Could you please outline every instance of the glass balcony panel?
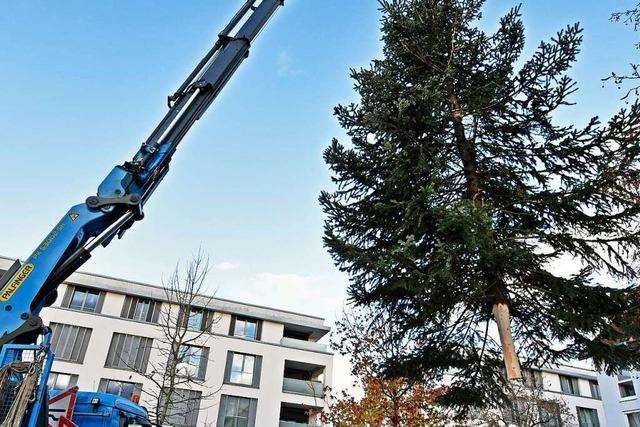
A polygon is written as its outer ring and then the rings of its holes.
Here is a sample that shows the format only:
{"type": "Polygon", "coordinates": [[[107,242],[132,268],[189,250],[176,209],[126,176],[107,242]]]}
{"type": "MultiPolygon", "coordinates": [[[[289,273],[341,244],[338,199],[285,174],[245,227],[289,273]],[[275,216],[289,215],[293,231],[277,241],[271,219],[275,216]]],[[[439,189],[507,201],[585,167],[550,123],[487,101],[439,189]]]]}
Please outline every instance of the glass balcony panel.
{"type": "Polygon", "coordinates": [[[280,339],[280,344],[286,347],[299,349],[312,351],[325,352],[329,351],[326,344],[309,341],[304,341],[296,339],[284,337],[280,339]]]}
{"type": "Polygon", "coordinates": [[[316,427],[317,425],[318,424],[303,423],[288,421],[280,421],[279,423],[279,427],[309,427],[311,426],[316,427]]]}
{"type": "Polygon", "coordinates": [[[283,384],[283,391],[287,392],[319,397],[323,395],[323,383],[318,381],[309,381],[290,378],[285,377],[283,384]]]}

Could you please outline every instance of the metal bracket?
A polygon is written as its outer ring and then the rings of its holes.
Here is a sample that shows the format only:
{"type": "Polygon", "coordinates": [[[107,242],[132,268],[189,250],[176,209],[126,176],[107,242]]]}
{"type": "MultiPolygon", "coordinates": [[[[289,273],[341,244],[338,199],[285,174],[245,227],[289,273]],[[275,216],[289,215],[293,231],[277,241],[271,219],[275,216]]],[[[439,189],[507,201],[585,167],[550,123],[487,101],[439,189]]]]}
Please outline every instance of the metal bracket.
{"type": "Polygon", "coordinates": [[[221,44],[224,46],[229,42],[233,40],[234,38],[234,37],[227,34],[221,33],[218,36],[218,38],[221,44]]]}
{"type": "Polygon", "coordinates": [[[134,207],[138,208],[135,210],[136,220],[143,218],[142,205],[141,206],[142,198],[140,195],[134,193],[132,194],[128,194],[124,196],[112,198],[95,196],[91,196],[86,199],[87,206],[91,209],[99,209],[105,207],[120,205],[134,207]]]}
{"type": "Polygon", "coordinates": [[[92,209],[96,209],[107,206],[120,205],[135,206],[139,205],[141,201],[141,197],[137,194],[130,194],[120,197],[111,198],[95,196],[91,196],[86,199],[86,203],[88,207],[92,209]]]}
{"type": "Polygon", "coordinates": [[[15,330],[4,334],[0,339],[0,348],[9,342],[18,343],[25,343],[35,342],[38,335],[42,332],[44,327],[42,320],[39,316],[35,316],[23,315],[22,319],[25,319],[22,325],[15,330]]]}

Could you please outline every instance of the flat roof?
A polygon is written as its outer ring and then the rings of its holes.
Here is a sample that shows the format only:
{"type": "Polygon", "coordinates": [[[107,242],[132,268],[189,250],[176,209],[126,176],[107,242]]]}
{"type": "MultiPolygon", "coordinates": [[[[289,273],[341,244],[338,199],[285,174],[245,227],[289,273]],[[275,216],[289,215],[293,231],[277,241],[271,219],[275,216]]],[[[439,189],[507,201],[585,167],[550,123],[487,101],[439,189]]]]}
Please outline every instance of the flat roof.
{"type": "MultiPolygon", "coordinates": [[[[208,308],[216,311],[262,319],[296,327],[296,329],[302,329],[310,331],[317,340],[330,331],[330,327],[324,324],[324,318],[286,310],[269,307],[205,295],[199,295],[200,301],[196,305],[208,308]]],[[[156,285],[87,272],[77,271],[70,276],[64,283],[74,284],[97,288],[116,293],[138,296],[165,301],[169,301],[163,287],[156,285]]],[[[0,269],[7,270],[16,259],[0,255],[0,269]]]]}

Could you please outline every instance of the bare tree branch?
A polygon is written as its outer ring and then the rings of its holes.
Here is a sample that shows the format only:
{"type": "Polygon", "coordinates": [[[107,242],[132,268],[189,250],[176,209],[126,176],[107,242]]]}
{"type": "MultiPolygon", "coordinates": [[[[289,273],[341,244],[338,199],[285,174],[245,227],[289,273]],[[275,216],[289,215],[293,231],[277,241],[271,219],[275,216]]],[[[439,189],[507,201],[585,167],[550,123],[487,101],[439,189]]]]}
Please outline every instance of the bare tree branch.
{"type": "MultiPolygon", "coordinates": [[[[143,390],[143,402],[149,409],[151,420],[158,425],[184,425],[180,420],[186,421],[193,415],[193,411],[202,411],[213,405],[201,406],[214,396],[221,388],[206,385],[203,366],[209,362],[209,350],[213,337],[211,333],[212,327],[220,320],[212,311],[206,310],[214,296],[207,295],[206,278],[210,270],[208,258],[200,248],[183,269],[178,262],[175,269],[168,279],[162,281],[165,297],[159,316],[157,328],[160,333],[160,338],[154,338],[151,350],[153,354],[144,370],[135,365],[135,357],[124,351],[116,356],[120,362],[152,383],[153,387],[143,390]]],[[[138,347],[137,354],[148,349],[138,347]]]]}

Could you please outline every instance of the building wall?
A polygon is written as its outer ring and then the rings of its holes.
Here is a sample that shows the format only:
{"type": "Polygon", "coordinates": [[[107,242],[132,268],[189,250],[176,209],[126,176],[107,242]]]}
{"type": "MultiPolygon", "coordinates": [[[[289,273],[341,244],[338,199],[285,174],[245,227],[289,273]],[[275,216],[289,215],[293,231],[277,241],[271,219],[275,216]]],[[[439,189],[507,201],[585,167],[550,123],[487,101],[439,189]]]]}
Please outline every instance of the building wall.
{"type": "Polygon", "coordinates": [[[638,379],[638,373],[635,373],[633,381],[636,396],[629,398],[622,398],[619,391],[617,376],[610,376],[600,373],[598,379],[602,392],[605,415],[609,426],[615,426],[628,427],[627,413],[640,412],[640,379],[638,379]]]}
{"type": "Polygon", "coordinates": [[[551,398],[563,401],[566,405],[577,423],[578,418],[577,407],[592,409],[596,409],[601,427],[605,427],[608,425],[606,421],[603,400],[593,397],[590,389],[589,380],[597,380],[596,372],[573,367],[561,366],[554,369],[548,369],[542,370],[543,386],[547,395],[551,398]],[[572,395],[563,393],[560,380],[560,375],[565,375],[577,379],[578,385],[579,395],[572,395]]]}
{"type": "Polygon", "coordinates": [[[593,409],[597,411],[600,427],[629,427],[627,414],[636,412],[640,412],[640,376],[638,372],[629,373],[632,377],[636,396],[624,398],[620,394],[617,375],[610,375],[590,369],[563,365],[540,369],[542,377],[542,385],[545,394],[550,398],[564,402],[575,419],[576,426],[578,423],[577,407],[593,409]],[[579,395],[574,395],[563,392],[560,380],[561,375],[577,379],[579,395]],[[597,381],[600,392],[600,398],[593,396],[590,387],[589,381],[597,381]]]}

